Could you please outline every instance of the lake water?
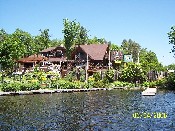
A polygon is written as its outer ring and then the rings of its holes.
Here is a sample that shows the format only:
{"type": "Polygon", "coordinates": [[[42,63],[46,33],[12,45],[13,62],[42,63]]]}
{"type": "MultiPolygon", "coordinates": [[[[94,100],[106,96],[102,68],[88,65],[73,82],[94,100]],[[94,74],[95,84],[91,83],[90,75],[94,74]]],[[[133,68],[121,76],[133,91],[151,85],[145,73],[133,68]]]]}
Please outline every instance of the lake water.
{"type": "Polygon", "coordinates": [[[5,131],[11,130],[12,131],[20,130],[27,131],[44,130],[57,131],[87,131],[91,130],[98,131],[120,131],[118,130],[124,131],[137,130],[144,131],[148,130],[167,131],[171,131],[175,130],[175,92],[171,91],[158,91],[157,96],[141,96],[141,91],[133,91],[113,90],[108,91],[81,92],[77,93],[66,93],[50,94],[15,96],[0,96],[0,130],[5,131]],[[165,118],[156,118],[155,113],[157,112],[167,114],[161,117],[167,117],[165,118]],[[139,113],[141,118],[134,118],[133,113],[139,113]],[[151,116],[145,116],[142,114],[151,114],[151,116]]]}

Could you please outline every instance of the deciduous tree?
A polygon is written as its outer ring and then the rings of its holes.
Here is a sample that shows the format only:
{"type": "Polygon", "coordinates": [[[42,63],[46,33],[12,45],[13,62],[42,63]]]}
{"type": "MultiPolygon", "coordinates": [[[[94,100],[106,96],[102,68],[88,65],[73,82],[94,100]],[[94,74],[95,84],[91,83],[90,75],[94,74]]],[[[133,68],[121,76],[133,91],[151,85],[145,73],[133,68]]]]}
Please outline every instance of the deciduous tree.
{"type": "Polygon", "coordinates": [[[139,44],[134,41],[133,42],[130,38],[128,41],[124,39],[121,46],[124,53],[125,54],[132,54],[133,60],[133,62],[137,62],[138,60],[138,59],[139,55],[138,57],[141,47],[139,44]]]}
{"type": "Polygon", "coordinates": [[[63,31],[65,44],[64,43],[66,50],[66,54],[69,59],[71,54],[71,53],[74,46],[78,44],[85,44],[85,43],[87,40],[87,30],[82,26],[74,20],[75,21],[69,21],[68,19],[64,19],[63,21],[64,27],[63,31]]]}
{"type": "Polygon", "coordinates": [[[168,34],[169,40],[169,44],[172,44],[173,46],[172,51],[171,49],[172,54],[173,52],[175,57],[175,26],[173,26],[172,25],[171,30],[168,34]]]}

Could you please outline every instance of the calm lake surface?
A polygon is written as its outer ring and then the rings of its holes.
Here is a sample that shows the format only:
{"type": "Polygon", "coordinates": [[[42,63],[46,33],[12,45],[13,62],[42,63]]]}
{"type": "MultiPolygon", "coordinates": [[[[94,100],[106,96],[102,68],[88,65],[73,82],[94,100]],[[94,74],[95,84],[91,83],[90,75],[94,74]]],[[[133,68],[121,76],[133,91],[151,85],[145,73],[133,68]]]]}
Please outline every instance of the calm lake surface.
{"type": "Polygon", "coordinates": [[[121,130],[125,131],[136,130],[144,131],[148,130],[159,131],[175,131],[175,92],[171,91],[161,91],[159,90],[156,96],[141,96],[141,91],[132,91],[112,90],[109,91],[99,91],[89,92],[69,93],[47,94],[35,95],[13,96],[0,96],[0,130],[5,131],[11,130],[12,131],[20,130],[27,131],[43,130],[62,131],[79,131],[83,130],[87,131],[91,130],[98,131],[108,131],[112,130],[116,131],[121,130]],[[132,114],[137,112],[141,114],[147,113],[153,114],[156,112],[166,113],[168,118],[154,118],[153,115],[149,118],[144,118],[142,115],[141,118],[134,118],[132,114]]]}

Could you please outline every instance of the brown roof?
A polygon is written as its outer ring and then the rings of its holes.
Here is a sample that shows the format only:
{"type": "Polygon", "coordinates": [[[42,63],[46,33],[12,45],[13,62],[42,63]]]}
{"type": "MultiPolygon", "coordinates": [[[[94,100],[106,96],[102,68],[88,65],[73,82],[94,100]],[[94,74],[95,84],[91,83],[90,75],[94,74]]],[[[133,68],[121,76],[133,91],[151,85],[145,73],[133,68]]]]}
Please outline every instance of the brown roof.
{"type": "Polygon", "coordinates": [[[38,61],[48,60],[46,59],[48,58],[39,54],[38,55],[34,54],[35,55],[32,55],[28,57],[19,59],[18,62],[27,63],[32,63],[38,61]]]}
{"type": "Polygon", "coordinates": [[[61,58],[50,58],[46,61],[50,62],[54,62],[65,61],[68,59],[64,57],[61,58]]]}
{"type": "Polygon", "coordinates": [[[61,46],[58,46],[54,47],[50,47],[41,51],[41,53],[52,51],[56,49],[63,50],[65,50],[65,48],[61,46]]]}
{"type": "Polygon", "coordinates": [[[108,46],[108,44],[92,44],[88,45],[80,45],[80,48],[87,54],[88,54],[91,59],[96,60],[103,60],[104,57],[106,53],[108,46]]]}
{"type": "Polygon", "coordinates": [[[50,47],[48,48],[41,51],[42,52],[48,52],[53,50],[57,47],[50,47]]]}

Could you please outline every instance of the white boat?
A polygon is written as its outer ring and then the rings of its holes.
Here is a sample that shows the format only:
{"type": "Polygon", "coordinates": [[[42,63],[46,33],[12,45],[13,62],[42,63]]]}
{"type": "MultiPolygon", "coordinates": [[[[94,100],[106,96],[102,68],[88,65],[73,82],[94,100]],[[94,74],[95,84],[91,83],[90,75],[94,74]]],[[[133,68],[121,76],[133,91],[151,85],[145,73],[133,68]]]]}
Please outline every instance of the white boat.
{"type": "Polygon", "coordinates": [[[152,96],[156,95],[157,89],[158,88],[147,88],[146,90],[142,92],[142,95],[145,96],[152,96]]]}

